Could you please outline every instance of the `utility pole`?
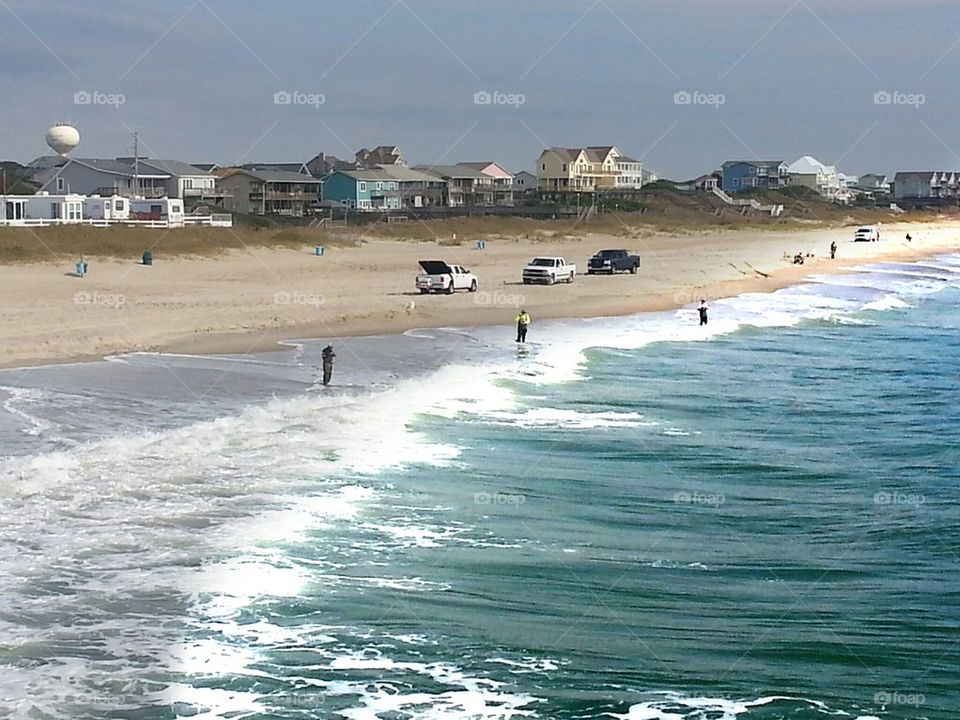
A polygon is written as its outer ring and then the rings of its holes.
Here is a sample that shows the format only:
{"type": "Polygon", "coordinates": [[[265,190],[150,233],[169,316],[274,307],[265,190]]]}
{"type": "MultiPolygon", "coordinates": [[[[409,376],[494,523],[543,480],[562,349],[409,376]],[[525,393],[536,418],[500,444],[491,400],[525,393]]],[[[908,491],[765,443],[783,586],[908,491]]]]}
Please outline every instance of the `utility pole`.
{"type": "Polygon", "coordinates": [[[139,164],[138,141],[138,132],[133,132],[134,144],[134,195],[137,195],[138,190],[140,189],[139,174],[139,164]]]}

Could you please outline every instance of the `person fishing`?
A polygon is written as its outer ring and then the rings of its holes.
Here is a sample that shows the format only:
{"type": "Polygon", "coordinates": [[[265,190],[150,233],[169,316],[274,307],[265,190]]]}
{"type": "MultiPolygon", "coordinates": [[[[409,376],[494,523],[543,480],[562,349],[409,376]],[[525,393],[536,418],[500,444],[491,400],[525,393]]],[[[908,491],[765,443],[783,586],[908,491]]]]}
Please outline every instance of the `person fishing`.
{"type": "Polygon", "coordinates": [[[531,316],[522,308],[516,318],[517,326],[517,337],[516,342],[521,343],[525,343],[528,327],[531,322],[531,316]]]}
{"type": "Polygon", "coordinates": [[[708,324],[708,307],[705,302],[705,300],[701,299],[698,309],[700,325],[702,326],[708,324]]]}
{"type": "Polygon", "coordinates": [[[322,351],[322,362],[323,374],[322,383],[324,386],[328,386],[332,377],[333,367],[333,359],[336,355],[333,348],[332,344],[328,344],[322,351]]]}

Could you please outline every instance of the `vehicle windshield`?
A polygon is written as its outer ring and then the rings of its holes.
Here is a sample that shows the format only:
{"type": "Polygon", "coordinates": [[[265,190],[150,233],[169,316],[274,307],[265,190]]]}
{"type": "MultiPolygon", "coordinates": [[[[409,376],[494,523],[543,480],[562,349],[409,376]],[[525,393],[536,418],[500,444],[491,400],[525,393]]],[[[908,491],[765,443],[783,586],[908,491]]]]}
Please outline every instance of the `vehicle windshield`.
{"type": "Polygon", "coordinates": [[[625,251],[613,250],[605,250],[598,253],[596,257],[605,258],[611,258],[621,256],[625,251]]]}
{"type": "Polygon", "coordinates": [[[870,233],[874,230],[872,228],[868,228],[864,227],[866,228],[861,228],[856,231],[859,233],[870,233]]]}
{"type": "Polygon", "coordinates": [[[535,258],[531,263],[532,266],[546,266],[551,267],[555,265],[555,261],[550,258],[535,258]]]}

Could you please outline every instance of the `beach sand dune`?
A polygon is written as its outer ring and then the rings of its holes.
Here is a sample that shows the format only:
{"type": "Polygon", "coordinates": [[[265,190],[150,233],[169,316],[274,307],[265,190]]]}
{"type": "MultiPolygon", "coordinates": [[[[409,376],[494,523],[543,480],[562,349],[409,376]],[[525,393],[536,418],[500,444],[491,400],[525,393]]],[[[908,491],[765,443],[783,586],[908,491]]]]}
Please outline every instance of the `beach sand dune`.
{"type": "Polygon", "coordinates": [[[636,239],[586,234],[572,239],[544,242],[521,239],[487,240],[485,250],[477,250],[472,239],[457,245],[371,240],[356,247],[334,248],[320,257],[304,250],[255,248],[212,258],[156,258],[154,266],[109,259],[88,258],[90,273],[84,278],[73,277],[72,268],[50,263],[0,267],[0,366],[11,366],[92,358],[122,352],[152,350],[201,353],[267,350],[282,339],[394,333],[417,327],[510,324],[521,305],[535,318],[604,316],[670,308],[744,292],[764,292],[792,284],[813,273],[833,272],[872,259],[912,259],[960,247],[960,223],[884,225],[884,239],[876,243],[852,243],[853,228],[792,232],[729,231],[688,235],[655,234],[636,239]],[[480,292],[447,296],[419,295],[413,286],[419,259],[441,259],[465,265],[480,277],[480,292]],[[572,285],[533,286],[520,284],[521,267],[537,254],[562,255],[577,265],[580,274],[572,285]],[[644,265],[638,275],[585,276],[586,259],[601,248],[625,247],[642,255],[644,265]],[[801,266],[787,259],[798,252],[814,254],[801,266]],[[831,240],[839,245],[837,260],[828,260],[831,240]]]}

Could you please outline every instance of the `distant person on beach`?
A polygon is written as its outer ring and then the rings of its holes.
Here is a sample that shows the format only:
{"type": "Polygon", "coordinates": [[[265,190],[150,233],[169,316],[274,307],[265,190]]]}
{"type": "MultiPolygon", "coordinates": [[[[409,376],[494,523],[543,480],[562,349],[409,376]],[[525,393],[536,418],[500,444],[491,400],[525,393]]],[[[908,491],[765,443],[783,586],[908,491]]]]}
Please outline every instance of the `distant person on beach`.
{"type": "Polygon", "coordinates": [[[837,248],[836,241],[832,241],[830,247],[830,256],[831,260],[835,259],[837,248]]]}
{"type": "Polygon", "coordinates": [[[698,308],[699,318],[699,322],[700,326],[706,325],[708,322],[708,307],[705,302],[705,300],[701,299],[700,304],[698,308]]]}
{"type": "Polygon", "coordinates": [[[522,308],[516,318],[517,326],[517,337],[516,342],[521,343],[525,343],[528,327],[531,322],[530,315],[522,308]]]}
{"type": "Polygon", "coordinates": [[[906,235],[906,239],[909,243],[912,239],[912,238],[910,234],[908,232],[906,235]]]}
{"type": "Polygon", "coordinates": [[[336,355],[332,345],[327,345],[322,352],[322,360],[323,374],[322,383],[324,386],[328,386],[332,377],[333,367],[333,359],[336,355]]]}
{"type": "Polygon", "coordinates": [[[794,257],[793,262],[795,264],[803,264],[804,262],[804,257],[802,253],[801,251],[801,253],[797,253],[794,257]]]}

